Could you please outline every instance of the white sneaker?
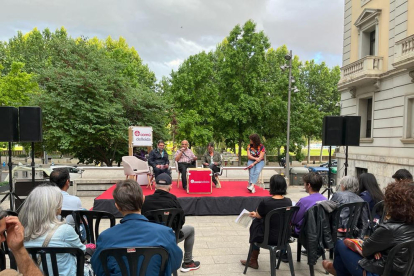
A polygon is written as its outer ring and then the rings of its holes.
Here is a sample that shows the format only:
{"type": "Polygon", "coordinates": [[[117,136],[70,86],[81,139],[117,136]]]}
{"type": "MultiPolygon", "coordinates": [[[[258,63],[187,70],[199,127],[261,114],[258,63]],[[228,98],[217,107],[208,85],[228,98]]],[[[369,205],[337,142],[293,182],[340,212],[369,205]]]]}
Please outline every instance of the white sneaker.
{"type": "Polygon", "coordinates": [[[251,190],[251,193],[255,193],[256,192],[255,189],[254,185],[251,186],[253,186],[251,190]]]}
{"type": "Polygon", "coordinates": [[[247,187],[247,188],[251,193],[254,188],[254,186],[252,183],[251,185],[247,187]]]}

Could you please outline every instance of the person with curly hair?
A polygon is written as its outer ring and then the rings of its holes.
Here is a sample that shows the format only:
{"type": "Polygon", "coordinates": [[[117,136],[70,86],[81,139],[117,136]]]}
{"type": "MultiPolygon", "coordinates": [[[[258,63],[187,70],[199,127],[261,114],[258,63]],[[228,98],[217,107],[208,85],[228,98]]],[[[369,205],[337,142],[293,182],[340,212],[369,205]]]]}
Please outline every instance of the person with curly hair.
{"type": "MultiPolygon", "coordinates": [[[[385,204],[387,208],[387,214],[390,218],[387,222],[380,224],[373,234],[366,240],[362,244],[362,252],[356,245],[348,240],[338,240],[335,247],[334,263],[324,260],[322,264],[325,269],[331,274],[341,276],[364,276],[377,276],[383,273],[388,254],[393,247],[404,242],[414,240],[414,182],[395,182],[387,186],[385,193],[385,204]]],[[[407,269],[408,258],[407,254],[397,253],[394,259],[388,261],[393,263],[392,275],[402,275],[405,269],[407,269]]]]}
{"type": "Polygon", "coordinates": [[[261,142],[260,138],[258,134],[253,134],[249,136],[250,141],[249,145],[247,149],[247,155],[248,159],[247,168],[245,168],[249,170],[249,182],[247,188],[251,193],[255,193],[255,189],[254,185],[257,183],[260,174],[262,170],[265,165],[264,163],[265,147],[261,142]]]}

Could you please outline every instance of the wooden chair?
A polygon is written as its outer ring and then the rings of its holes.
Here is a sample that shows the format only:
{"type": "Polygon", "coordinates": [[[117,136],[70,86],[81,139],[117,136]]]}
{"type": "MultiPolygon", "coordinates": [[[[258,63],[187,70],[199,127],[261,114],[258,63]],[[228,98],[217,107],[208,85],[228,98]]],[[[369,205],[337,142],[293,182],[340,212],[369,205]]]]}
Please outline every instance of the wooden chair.
{"type": "Polygon", "coordinates": [[[179,162],[175,161],[175,168],[178,175],[177,180],[177,188],[179,188],[180,182],[180,176],[181,174],[178,167],[178,163],[179,162]]]}
{"type": "Polygon", "coordinates": [[[150,177],[150,169],[147,162],[143,161],[139,159],[134,156],[124,156],[123,155],[122,160],[124,171],[125,176],[126,174],[126,178],[127,180],[129,176],[134,176],[134,177],[137,182],[137,176],[140,175],[147,175],[148,181],[148,183],[147,188],[148,186],[152,189],[152,185],[150,177]]]}
{"type": "Polygon", "coordinates": [[[145,276],[147,271],[148,266],[152,258],[157,255],[161,257],[160,268],[158,275],[160,276],[164,276],[168,261],[168,254],[167,250],[161,247],[139,247],[135,248],[116,248],[106,249],[102,250],[99,256],[106,276],[112,275],[110,270],[108,268],[108,258],[112,257],[117,263],[123,276],[136,276],[139,270],[139,276],[145,276]],[[128,263],[128,268],[125,263],[126,259],[128,263]],[[138,267],[139,261],[142,264],[138,267]]]}
{"type": "MultiPolygon", "coordinates": [[[[278,208],[271,211],[266,215],[265,220],[265,224],[264,239],[262,243],[253,243],[257,246],[265,249],[270,250],[270,268],[271,276],[276,276],[276,269],[279,268],[283,253],[287,252],[290,270],[292,276],[295,275],[290,244],[289,243],[289,238],[291,234],[290,227],[290,223],[293,216],[300,208],[293,206],[291,207],[278,208]],[[271,228],[278,226],[280,227],[278,233],[277,245],[273,245],[269,244],[269,241],[271,228]],[[280,257],[276,266],[276,251],[280,249],[280,257]]],[[[249,250],[248,256],[246,262],[245,269],[243,273],[246,274],[247,270],[250,260],[253,249],[253,244],[251,244],[249,250]]]]}

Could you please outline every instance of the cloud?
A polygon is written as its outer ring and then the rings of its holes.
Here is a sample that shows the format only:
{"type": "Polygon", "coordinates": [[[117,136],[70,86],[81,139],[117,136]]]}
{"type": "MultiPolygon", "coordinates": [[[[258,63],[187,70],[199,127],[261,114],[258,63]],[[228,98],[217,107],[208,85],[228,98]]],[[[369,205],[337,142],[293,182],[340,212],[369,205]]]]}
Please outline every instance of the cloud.
{"type": "Polygon", "coordinates": [[[48,27],[52,30],[64,26],[72,37],[77,37],[81,35],[89,37],[96,36],[103,39],[109,36],[116,39],[120,36],[124,37],[130,46],[134,46],[145,63],[155,72],[158,79],[176,69],[182,61],[188,57],[201,51],[210,51],[225,38],[236,24],[244,24],[249,18],[257,22],[257,29],[265,31],[274,49],[284,44],[303,60],[312,59],[316,53],[321,53],[321,61],[325,61],[329,66],[340,65],[342,52],[343,22],[343,13],[344,5],[342,0],[259,0],[208,0],[121,0],[117,1],[109,0],[61,0],[57,1],[35,0],[4,0],[0,12],[0,35],[0,40],[7,40],[15,35],[18,29],[26,33],[35,27],[42,29],[48,27]]]}

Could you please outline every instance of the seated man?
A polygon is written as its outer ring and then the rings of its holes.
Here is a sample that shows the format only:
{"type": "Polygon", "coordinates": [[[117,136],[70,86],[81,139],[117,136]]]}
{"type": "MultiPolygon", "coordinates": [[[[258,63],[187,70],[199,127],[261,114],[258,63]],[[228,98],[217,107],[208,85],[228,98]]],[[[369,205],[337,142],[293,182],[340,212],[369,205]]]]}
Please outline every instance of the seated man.
{"type": "MultiPolygon", "coordinates": [[[[142,214],[146,215],[149,220],[152,221],[155,219],[147,214],[146,212],[159,209],[173,208],[177,208],[182,209],[180,204],[176,196],[170,193],[172,181],[170,176],[164,173],[159,175],[156,179],[156,190],[153,195],[146,196],[142,209],[142,214]]],[[[201,263],[197,261],[193,261],[192,257],[193,245],[194,247],[195,234],[194,227],[189,225],[182,226],[185,222],[185,216],[182,222],[180,234],[179,238],[179,242],[184,241],[184,261],[181,267],[181,272],[187,272],[193,270],[199,269],[201,263]]]]}
{"type": "Polygon", "coordinates": [[[305,189],[309,196],[303,197],[294,205],[300,207],[299,211],[295,215],[292,219],[292,224],[294,227],[294,235],[299,235],[303,221],[306,211],[316,204],[316,202],[326,200],[328,199],[319,193],[322,186],[323,182],[322,176],[316,173],[310,173],[303,176],[303,180],[305,189]]]}
{"type": "Polygon", "coordinates": [[[168,154],[164,148],[165,144],[163,140],[159,140],[157,145],[157,149],[151,151],[149,155],[148,162],[148,163],[152,168],[153,166],[154,175],[155,179],[159,174],[163,173],[167,173],[170,174],[169,167],[169,163],[168,154]]]}
{"type": "Polygon", "coordinates": [[[24,237],[24,229],[18,218],[19,217],[12,216],[6,217],[7,213],[0,208],[0,242],[4,242],[6,239],[4,233],[8,232],[7,233],[7,244],[13,253],[19,272],[9,269],[4,270],[0,272],[0,276],[42,276],[43,274],[37,266],[33,261],[31,257],[26,250],[23,245],[24,237]]]}
{"type": "MultiPolygon", "coordinates": [[[[61,190],[63,198],[62,206],[62,210],[82,210],[81,200],[76,196],[71,195],[67,192],[70,186],[70,176],[68,168],[55,168],[50,175],[50,182],[56,184],[61,190]]],[[[86,238],[86,230],[82,223],[80,228],[82,239],[82,243],[86,238]]],[[[75,227],[75,223],[71,215],[66,217],[66,222],[73,227],[75,227]]]]}
{"type": "Polygon", "coordinates": [[[191,149],[188,148],[188,144],[189,145],[187,140],[183,140],[181,143],[181,149],[178,150],[175,154],[175,159],[178,163],[178,170],[180,171],[182,179],[182,185],[184,190],[188,189],[187,188],[187,168],[196,167],[193,164],[197,158],[194,154],[191,149]]]}
{"type": "MultiPolygon", "coordinates": [[[[141,188],[136,181],[129,179],[117,183],[116,187],[113,193],[116,207],[123,216],[123,218],[120,223],[102,232],[99,237],[96,244],[97,248],[92,257],[91,261],[94,272],[98,276],[105,276],[102,264],[99,257],[101,251],[108,248],[127,247],[162,247],[168,251],[169,256],[165,276],[169,276],[180,267],[182,256],[182,250],[177,246],[175,236],[171,228],[162,225],[149,222],[141,213],[142,206],[144,201],[143,193],[141,188]]],[[[159,260],[154,259],[149,264],[146,275],[158,275],[160,263],[159,260]]],[[[109,258],[107,266],[110,270],[110,275],[121,275],[120,269],[116,264],[115,260],[109,258]]]]}
{"type": "Polygon", "coordinates": [[[217,185],[218,183],[214,173],[218,173],[220,171],[221,161],[221,157],[219,153],[214,151],[214,142],[213,144],[212,142],[208,144],[207,150],[203,157],[203,166],[209,168],[213,171],[213,175],[212,180],[216,187],[219,188],[217,185]]]}

